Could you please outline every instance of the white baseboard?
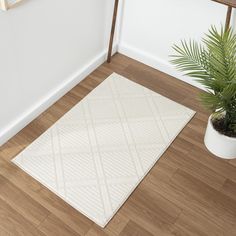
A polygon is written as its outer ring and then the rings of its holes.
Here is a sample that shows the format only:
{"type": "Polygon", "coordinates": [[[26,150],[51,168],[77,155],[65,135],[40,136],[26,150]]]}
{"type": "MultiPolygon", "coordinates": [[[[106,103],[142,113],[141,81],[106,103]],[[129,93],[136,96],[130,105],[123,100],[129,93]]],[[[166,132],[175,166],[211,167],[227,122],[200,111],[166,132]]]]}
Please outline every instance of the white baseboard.
{"type": "MultiPolygon", "coordinates": [[[[23,113],[16,119],[7,126],[0,130],[0,146],[7,142],[11,138],[37,117],[57,101],[75,86],[92,72],[100,66],[100,65],[106,61],[107,51],[103,51],[98,55],[91,60],[91,62],[86,65],[82,68],[77,71],[74,75],[69,78],[63,83],[56,87],[53,91],[43,98],[37,103],[31,106],[27,111],[23,113]]],[[[113,49],[113,53],[117,52],[118,47],[116,43],[113,49]]]]}
{"type": "Polygon", "coordinates": [[[118,52],[119,52],[127,56],[143,63],[154,68],[172,76],[187,83],[204,90],[204,87],[192,78],[185,76],[181,75],[170,63],[162,59],[148,53],[139,49],[133,47],[126,44],[121,43],[118,47],[118,52]]]}
{"type": "MultiPolygon", "coordinates": [[[[33,105],[25,112],[12,122],[6,127],[0,130],[0,146],[6,142],[15,135],[33,120],[37,117],[63,96],[93,71],[98,67],[106,60],[107,52],[103,51],[98,55],[91,60],[92,61],[79,70],[72,76],[65,81],[65,82],[61,84],[50,93],[42,99],[37,103],[33,105]]],[[[117,52],[117,51],[132,58],[161,71],[171,75],[174,77],[201,89],[205,89],[200,84],[196,82],[191,78],[183,76],[175,70],[171,64],[161,59],[143,51],[125,44],[120,44],[119,47],[117,43],[116,43],[113,50],[113,53],[117,52]]]]}

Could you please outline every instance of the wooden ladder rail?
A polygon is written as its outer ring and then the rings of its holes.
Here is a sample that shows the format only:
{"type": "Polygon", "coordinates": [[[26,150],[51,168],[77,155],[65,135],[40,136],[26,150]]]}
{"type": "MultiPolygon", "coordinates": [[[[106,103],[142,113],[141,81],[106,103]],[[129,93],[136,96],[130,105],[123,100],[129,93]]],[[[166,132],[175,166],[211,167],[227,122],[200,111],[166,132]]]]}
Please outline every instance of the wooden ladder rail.
{"type": "Polygon", "coordinates": [[[109,47],[108,51],[107,62],[110,63],[111,61],[112,54],[113,44],[115,32],[117,17],[119,2],[119,0],[115,0],[114,9],[112,23],[111,31],[110,36],[109,47]]]}
{"type": "Polygon", "coordinates": [[[236,0],[211,0],[213,1],[227,6],[228,7],[227,12],[225,26],[225,30],[228,30],[230,27],[231,20],[232,14],[232,9],[235,8],[236,8],[236,0]]]}
{"type": "Polygon", "coordinates": [[[232,12],[232,6],[228,6],[227,15],[226,17],[225,30],[229,29],[231,20],[232,12]]]}

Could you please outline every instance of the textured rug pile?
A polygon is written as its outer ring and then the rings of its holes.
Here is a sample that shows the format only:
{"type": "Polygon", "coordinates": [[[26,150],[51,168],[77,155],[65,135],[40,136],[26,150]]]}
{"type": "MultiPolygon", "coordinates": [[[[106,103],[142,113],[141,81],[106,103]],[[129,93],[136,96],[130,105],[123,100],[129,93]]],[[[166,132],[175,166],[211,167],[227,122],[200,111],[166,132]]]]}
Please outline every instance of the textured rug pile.
{"type": "Polygon", "coordinates": [[[114,73],[102,83],[50,128],[15,158],[12,161],[30,175],[63,199],[73,207],[102,227],[106,225],[161,156],[193,116],[195,112],[121,76],[114,73]]]}

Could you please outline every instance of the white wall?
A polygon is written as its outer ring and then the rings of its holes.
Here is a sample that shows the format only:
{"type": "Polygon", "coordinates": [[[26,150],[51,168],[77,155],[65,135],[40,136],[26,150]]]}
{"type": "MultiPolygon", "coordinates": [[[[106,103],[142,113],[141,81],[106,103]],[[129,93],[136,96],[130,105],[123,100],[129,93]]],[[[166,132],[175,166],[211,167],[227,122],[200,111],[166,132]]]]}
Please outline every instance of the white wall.
{"type": "Polygon", "coordinates": [[[169,55],[173,53],[171,47],[173,43],[177,43],[182,39],[193,38],[199,40],[212,24],[220,26],[220,24],[225,22],[225,18],[227,9],[226,7],[210,0],[170,0],[166,1],[160,0],[124,0],[122,27],[120,39],[119,51],[131,57],[151,66],[188,82],[197,86],[200,86],[191,79],[181,76],[173,67],[169,62],[169,55]]]}
{"type": "MultiPolygon", "coordinates": [[[[108,0],[72,0],[68,1],[62,0],[24,0],[21,5],[7,12],[0,12],[0,109],[0,145],[6,141],[68,91],[105,60],[114,1],[108,0]]],[[[183,38],[191,37],[199,39],[211,24],[219,24],[225,20],[226,7],[208,0],[123,0],[122,14],[120,34],[119,51],[163,71],[196,85],[193,81],[179,75],[169,63],[168,55],[172,53],[171,45],[183,38]]]]}
{"type": "Polygon", "coordinates": [[[0,120],[0,145],[15,134],[33,119],[69,90],[105,60],[105,55],[109,38],[111,18],[113,9],[113,1],[107,0],[25,0],[21,5],[7,12],[0,12],[0,120]]]}

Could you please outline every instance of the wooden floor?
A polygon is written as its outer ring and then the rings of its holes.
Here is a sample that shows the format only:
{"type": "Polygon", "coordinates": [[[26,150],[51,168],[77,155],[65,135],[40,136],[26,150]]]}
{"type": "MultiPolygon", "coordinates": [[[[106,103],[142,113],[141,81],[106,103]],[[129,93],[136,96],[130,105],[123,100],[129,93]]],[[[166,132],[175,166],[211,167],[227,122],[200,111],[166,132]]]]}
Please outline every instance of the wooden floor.
{"type": "Polygon", "coordinates": [[[104,64],[78,85],[6,144],[0,148],[0,236],[10,235],[39,236],[68,236],[80,235],[93,236],[97,235],[126,236],[147,236],[151,235],[160,236],[182,235],[229,236],[236,235],[236,161],[228,161],[217,158],[210,154],[203,145],[203,140],[208,114],[198,103],[197,98],[199,90],[169,76],[117,53],[111,64],[104,64]],[[105,229],[100,228],[33,179],[11,163],[11,159],[33,141],[101,82],[113,72],[116,72],[157,92],[197,111],[196,115],[174,142],[139,186],[111,221],[105,229]]]}

